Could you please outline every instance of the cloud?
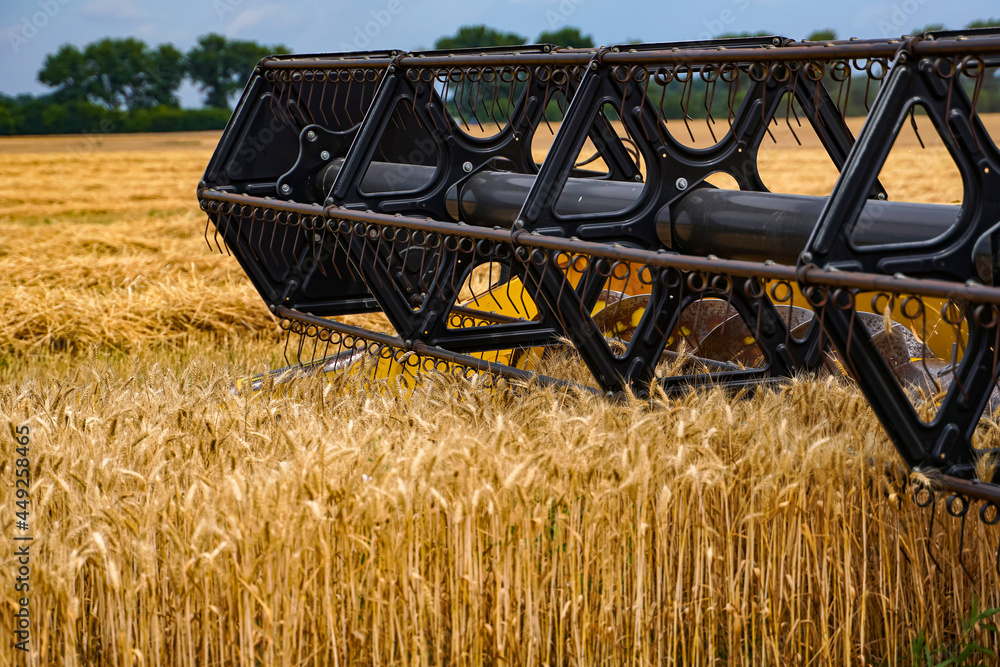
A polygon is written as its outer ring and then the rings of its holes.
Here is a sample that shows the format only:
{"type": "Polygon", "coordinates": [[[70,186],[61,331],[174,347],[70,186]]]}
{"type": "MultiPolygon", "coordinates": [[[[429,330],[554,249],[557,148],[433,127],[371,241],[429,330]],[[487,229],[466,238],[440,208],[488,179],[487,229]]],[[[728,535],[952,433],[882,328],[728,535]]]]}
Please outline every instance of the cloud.
{"type": "Polygon", "coordinates": [[[258,24],[279,12],[282,5],[274,4],[270,4],[259,7],[245,10],[236,16],[232,21],[229,27],[231,33],[237,33],[243,29],[250,28],[258,24]]]}
{"type": "Polygon", "coordinates": [[[127,19],[132,20],[144,18],[144,13],[136,6],[134,0],[90,0],[81,7],[81,13],[86,16],[103,19],[127,19]]]}

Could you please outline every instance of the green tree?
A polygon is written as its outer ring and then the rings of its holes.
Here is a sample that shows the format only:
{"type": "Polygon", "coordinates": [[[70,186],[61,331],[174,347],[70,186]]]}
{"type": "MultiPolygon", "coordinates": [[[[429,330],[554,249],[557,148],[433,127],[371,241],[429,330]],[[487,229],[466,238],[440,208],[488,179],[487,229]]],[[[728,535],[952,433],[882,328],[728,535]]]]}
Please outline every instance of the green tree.
{"type": "Polygon", "coordinates": [[[592,35],[583,35],[579,28],[568,26],[556,31],[546,31],[541,33],[536,41],[539,43],[549,43],[564,47],[587,48],[594,47],[595,43],[592,35]]]}
{"type": "Polygon", "coordinates": [[[740,38],[760,37],[765,36],[770,36],[775,33],[768,31],[764,31],[745,32],[728,32],[719,34],[715,38],[719,39],[740,38]]]}
{"type": "Polygon", "coordinates": [[[987,19],[981,19],[970,22],[966,27],[968,29],[976,29],[987,28],[1000,27],[1000,18],[989,18],[987,19]]]}
{"type": "Polygon", "coordinates": [[[111,109],[142,109],[160,105],[177,106],[176,92],[184,75],[183,56],[174,46],[165,44],[153,49],[140,40],[133,38],[106,38],[86,46],[82,51],[73,45],[64,45],[54,54],[48,54],[38,75],[39,81],[56,89],[56,98],[61,102],[92,102],[111,109]]]}
{"type": "Polygon", "coordinates": [[[825,42],[837,40],[837,34],[835,30],[831,28],[826,28],[813,31],[806,39],[808,41],[825,42]]]}
{"type": "Polygon", "coordinates": [[[945,29],[945,25],[940,23],[931,23],[933,24],[928,24],[922,27],[915,28],[910,34],[915,35],[919,35],[923,34],[927,32],[933,32],[940,31],[945,29]]]}
{"type": "Polygon", "coordinates": [[[525,44],[528,38],[514,33],[504,33],[483,25],[473,25],[471,26],[462,26],[454,36],[442,37],[435,42],[434,48],[440,50],[449,50],[465,48],[475,48],[501,46],[513,46],[525,44]]]}
{"type": "Polygon", "coordinates": [[[229,101],[233,94],[241,90],[259,60],[269,55],[277,55],[290,53],[289,49],[282,45],[266,46],[253,41],[231,40],[215,32],[199,37],[197,45],[190,50],[186,57],[186,67],[188,75],[197,83],[206,95],[205,102],[209,107],[229,108],[229,101]]]}

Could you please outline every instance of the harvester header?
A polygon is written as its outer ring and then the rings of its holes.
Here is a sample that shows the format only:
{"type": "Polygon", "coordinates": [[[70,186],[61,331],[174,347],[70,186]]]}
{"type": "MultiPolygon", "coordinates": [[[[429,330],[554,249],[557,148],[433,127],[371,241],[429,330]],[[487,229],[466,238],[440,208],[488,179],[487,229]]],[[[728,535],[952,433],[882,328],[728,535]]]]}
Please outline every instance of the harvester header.
{"type": "Polygon", "coordinates": [[[376,373],[410,384],[434,370],[512,384],[538,382],[641,397],[711,385],[746,389],[804,374],[837,373],[854,378],[907,466],[962,500],[955,511],[982,500],[984,520],[1000,519],[1000,487],[993,483],[995,432],[980,427],[1000,405],[996,386],[1000,340],[1000,154],[977,107],[1000,62],[1000,32],[936,32],[898,39],[804,43],[773,37],[564,49],[549,45],[416,53],[390,51],[275,57],[259,62],[198,188],[210,248],[233,253],[288,336],[288,361],[311,371],[376,373]],[[955,197],[942,201],[895,194],[886,166],[905,131],[934,149],[955,176],[955,197]],[[786,187],[770,178],[778,140],[811,146],[838,172],[828,188],[786,187]],[[382,312],[384,327],[363,327],[334,318],[382,312]]]}

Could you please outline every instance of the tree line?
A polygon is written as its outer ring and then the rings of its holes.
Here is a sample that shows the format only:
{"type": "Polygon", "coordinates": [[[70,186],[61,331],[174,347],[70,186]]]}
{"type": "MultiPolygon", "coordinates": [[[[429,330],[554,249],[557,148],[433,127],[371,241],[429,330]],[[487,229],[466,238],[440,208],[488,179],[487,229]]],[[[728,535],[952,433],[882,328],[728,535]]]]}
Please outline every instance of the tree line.
{"type": "MultiPolygon", "coordinates": [[[[46,57],[37,79],[52,90],[42,95],[0,96],[0,135],[99,132],[167,131],[221,129],[229,119],[231,102],[242,89],[256,63],[265,56],[292,53],[284,44],[266,45],[251,41],[232,39],[213,33],[201,36],[194,47],[185,53],[168,43],[153,47],[136,38],[105,38],[80,48],[68,43],[46,57]],[[204,97],[201,109],[181,109],[177,91],[186,78],[198,86],[204,97]]],[[[514,32],[504,32],[482,25],[461,26],[454,35],[441,37],[433,44],[435,49],[479,48],[528,44],[528,38],[514,32]]],[[[534,42],[581,48],[595,47],[594,38],[571,26],[541,33],[534,42]]],[[[1000,80],[994,67],[984,81],[979,96],[979,111],[1000,111],[1000,80]]],[[[866,103],[863,85],[853,87],[844,103],[847,114],[864,114],[866,103]]],[[[806,37],[811,41],[837,40],[836,31],[822,28],[806,37]]],[[[966,28],[1000,27],[1000,19],[988,19],[971,22],[966,28]]],[[[766,31],[750,33],[722,33],[715,37],[749,37],[773,34],[766,31]]],[[[913,33],[944,29],[943,25],[937,24],[915,29],[913,33]]]]}
{"type": "Polygon", "coordinates": [[[215,32],[199,38],[195,46],[185,53],[170,44],[162,44],[154,48],[135,38],[106,38],[79,48],[68,43],[46,57],[36,78],[53,90],[43,95],[0,96],[0,134],[37,134],[128,131],[159,131],[217,129],[225,126],[230,114],[230,101],[242,88],[256,63],[265,56],[291,53],[284,45],[264,45],[251,41],[229,39],[215,32]],[[195,83],[204,95],[204,107],[200,109],[181,109],[177,91],[186,78],[195,83]]]}

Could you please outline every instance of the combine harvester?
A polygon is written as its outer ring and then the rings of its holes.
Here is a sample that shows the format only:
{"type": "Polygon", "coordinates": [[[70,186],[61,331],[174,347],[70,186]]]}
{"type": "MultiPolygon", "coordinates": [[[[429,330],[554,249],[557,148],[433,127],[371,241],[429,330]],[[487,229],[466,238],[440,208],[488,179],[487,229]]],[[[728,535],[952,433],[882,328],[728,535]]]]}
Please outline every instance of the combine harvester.
{"type": "Polygon", "coordinates": [[[570,384],[609,394],[687,391],[692,386],[752,387],[803,373],[848,373],[857,382],[909,469],[934,480],[916,491],[919,504],[936,506],[936,493],[947,493],[946,510],[962,520],[976,501],[984,523],[1000,522],[1000,486],[993,484],[994,432],[979,423],[1000,407],[996,386],[1000,346],[1000,153],[976,111],[978,97],[1000,61],[1000,31],[965,31],[886,40],[800,44],[780,37],[633,45],[587,50],[545,45],[447,52],[369,52],[267,58],[259,63],[198,188],[199,201],[215,230],[205,240],[236,257],[289,336],[285,352],[302,369],[393,377],[412,386],[419,372],[434,370],[500,381],[570,384]],[[942,204],[896,201],[884,186],[883,167],[899,134],[912,128],[920,145],[933,140],[955,178],[958,202],[942,204]],[[762,179],[764,159],[777,135],[798,139],[811,132],[840,175],[826,196],[772,192],[762,179]],[[334,316],[381,312],[381,330],[344,324],[334,316]],[[844,117],[852,104],[866,116],[856,138],[844,117]]]}

